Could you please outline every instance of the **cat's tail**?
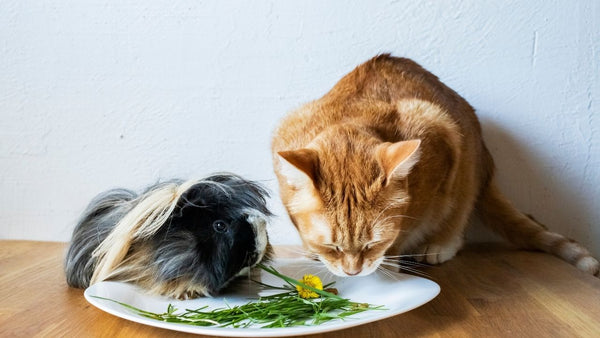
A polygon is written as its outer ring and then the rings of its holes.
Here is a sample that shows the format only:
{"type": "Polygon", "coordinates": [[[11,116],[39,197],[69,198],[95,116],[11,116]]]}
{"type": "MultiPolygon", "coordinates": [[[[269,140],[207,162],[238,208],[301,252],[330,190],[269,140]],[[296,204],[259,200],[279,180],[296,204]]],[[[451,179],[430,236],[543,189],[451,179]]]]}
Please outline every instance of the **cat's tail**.
{"type": "Polygon", "coordinates": [[[533,218],[518,211],[501,193],[492,179],[483,190],[480,196],[476,207],[481,220],[494,231],[515,245],[523,249],[540,250],[557,256],[575,266],[582,271],[598,276],[600,272],[600,263],[590,255],[589,251],[580,244],[557,233],[552,232],[533,218]]]}

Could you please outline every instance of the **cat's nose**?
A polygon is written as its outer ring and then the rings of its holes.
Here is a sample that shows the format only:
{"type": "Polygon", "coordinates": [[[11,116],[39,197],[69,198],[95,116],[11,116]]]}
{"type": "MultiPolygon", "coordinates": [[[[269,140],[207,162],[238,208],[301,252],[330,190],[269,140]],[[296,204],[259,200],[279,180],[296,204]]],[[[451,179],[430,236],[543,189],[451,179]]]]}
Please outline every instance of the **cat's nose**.
{"type": "Polygon", "coordinates": [[[359,267],[349,270],[343,269],[343,270],[347,275],[352,276],[359,274],[362,270],[363,269],[359,267]]]}

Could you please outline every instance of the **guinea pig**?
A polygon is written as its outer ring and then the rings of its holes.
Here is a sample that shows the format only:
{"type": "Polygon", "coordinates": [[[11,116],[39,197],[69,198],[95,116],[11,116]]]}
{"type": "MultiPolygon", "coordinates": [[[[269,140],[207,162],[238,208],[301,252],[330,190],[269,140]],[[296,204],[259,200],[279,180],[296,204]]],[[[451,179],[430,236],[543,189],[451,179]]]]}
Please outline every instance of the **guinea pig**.
{"type": "Polygon", "coordinates": [[[154,185],[139,195],[129,190],[115,189],[102,193],[91,201],[74,230],[65,261],[66,282],[72,287],[85,288],[92,284],[105,280],[125,281],[136,284],[150,293],[183,299],[215,295],[236,277],[245,274],[249,268],[260,262],[270,251],[266,229],[266,224],[271,214],[266,205],[267,191],[259,184],[233,174],[216,174],[203,179],[183,181],[175,180],[154,185]]]}

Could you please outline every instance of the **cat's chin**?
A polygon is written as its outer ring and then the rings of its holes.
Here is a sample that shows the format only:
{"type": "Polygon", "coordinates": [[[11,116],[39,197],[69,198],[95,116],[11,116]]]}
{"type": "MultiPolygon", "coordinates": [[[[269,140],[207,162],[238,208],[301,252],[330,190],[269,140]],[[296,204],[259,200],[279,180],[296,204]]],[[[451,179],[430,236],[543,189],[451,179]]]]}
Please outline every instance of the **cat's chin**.
{"type": "Polygon", "coordinates": [[[368,269],[363,269],[360,273],[352,275],[351,275],[339,270],[339,269],[335,271],[331,269],[328,270],[337,276],[344,277],[362,277],[367,276],[371,274],[377,270],[377,268],[370,268],[368,269]]]}
{"type": "Polygon", "coordinates": [[[320,258],[319,260],[323,263],[330,272],[337,276],[342,277],[363,277],[371,274],[376,271],[380,264],[379,263],[373,264],[370,266],[362,269],[359,273],[351,275],[345,272],[340,268],[329,262],[324,259],[320,258]]]}

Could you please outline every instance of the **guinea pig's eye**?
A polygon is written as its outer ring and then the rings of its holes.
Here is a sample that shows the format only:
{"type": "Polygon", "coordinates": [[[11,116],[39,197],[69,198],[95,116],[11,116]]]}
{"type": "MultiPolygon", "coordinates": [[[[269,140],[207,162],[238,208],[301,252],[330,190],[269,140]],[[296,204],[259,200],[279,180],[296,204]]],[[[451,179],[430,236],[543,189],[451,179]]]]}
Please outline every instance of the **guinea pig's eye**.
{"type": "Polygon", "coordinates": [[[225,221],[221,220],[217,220],[213,222],[213,228],[216,232],[223,233],[227,231],[228,229],[228,225],[225,221]]]}

